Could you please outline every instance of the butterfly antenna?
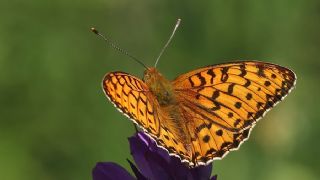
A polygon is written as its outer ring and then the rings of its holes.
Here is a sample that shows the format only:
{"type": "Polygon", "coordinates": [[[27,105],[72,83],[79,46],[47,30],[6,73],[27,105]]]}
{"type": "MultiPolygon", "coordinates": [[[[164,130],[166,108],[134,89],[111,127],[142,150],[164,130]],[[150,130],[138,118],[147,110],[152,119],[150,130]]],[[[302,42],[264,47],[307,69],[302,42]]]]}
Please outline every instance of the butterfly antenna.
{"type": "Polygon", "coordinates": [[[174,30],[173,30],[171,35],[169,39],[165,45],[162,49],[157,59],[156,60],[154,67],[156,67],[159,60],[165,50],[169,44],[173,37],[176,31],[180,24],[181,20],[182,19],[178,19],[174,28],[174,30]]]}
{"type": "Polygon", "coordinates": [[[113,48],[118,51],[126,55],[137,62],[144,67],[144,68],[149,69],[146,65],[136,58],[130,54],[126,51],[122,49],[107,39],[106,36],[105,36],[98,31],[98,30],[93,27],[92,26],[91,31],[94,33],[99,36],[103,38],[103,40],[113,48]]]}

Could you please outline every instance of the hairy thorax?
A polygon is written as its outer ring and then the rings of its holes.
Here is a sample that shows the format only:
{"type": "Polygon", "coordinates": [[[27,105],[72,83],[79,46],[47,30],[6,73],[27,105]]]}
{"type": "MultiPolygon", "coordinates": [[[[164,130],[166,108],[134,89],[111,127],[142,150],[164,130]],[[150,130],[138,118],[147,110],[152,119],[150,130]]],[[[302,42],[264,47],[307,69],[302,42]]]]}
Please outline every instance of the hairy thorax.
{"type": "Polygon", "coordinates": [[[161,107],[162,112],[158,112],[164,114],[165,114],[165,118],[161,120],[172,128],[169,128],[175,132],[171,132],[176,134],[180,141],[185,145],[186,149],[190,149],[190,139],[188,139],[188,124],[187,120],[183,116],[181,110],[179,107],[179,101],[177,101],[172,84],[170,81],[165,78],[154,68],[149,68],[151,69],[146,70],[144,74],[144,80],[147,85],[152,93],[156,98],[158,102],[161,107]]]}

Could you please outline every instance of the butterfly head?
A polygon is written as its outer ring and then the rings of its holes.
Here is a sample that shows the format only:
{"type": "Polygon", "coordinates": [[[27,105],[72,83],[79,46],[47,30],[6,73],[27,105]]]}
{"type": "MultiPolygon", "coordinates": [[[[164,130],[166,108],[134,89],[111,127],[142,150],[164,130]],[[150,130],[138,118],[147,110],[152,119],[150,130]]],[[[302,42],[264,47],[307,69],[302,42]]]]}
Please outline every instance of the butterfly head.
{"type": "Polygon", "coordinates": [[[155,67],[151,67],[153,68],[149,68],[144,71],[144,77],[143,79],[144,81],[150,89],[151,92],[155,95],[157,99],[160,104],[167,104],[171,102],[172,100],[172,86],[170,82],[165,78],[163,76],[155,67]]]}
{"type": "Polygon", "coordinates": [[[143,79],[146,84],[150,87],[154,85],[154,84],[158,84],[162,79],[164,79],[162,75],[155,67],[150,67],[152,68],[149,68],[144,71],[144,75],[143,79]]]}

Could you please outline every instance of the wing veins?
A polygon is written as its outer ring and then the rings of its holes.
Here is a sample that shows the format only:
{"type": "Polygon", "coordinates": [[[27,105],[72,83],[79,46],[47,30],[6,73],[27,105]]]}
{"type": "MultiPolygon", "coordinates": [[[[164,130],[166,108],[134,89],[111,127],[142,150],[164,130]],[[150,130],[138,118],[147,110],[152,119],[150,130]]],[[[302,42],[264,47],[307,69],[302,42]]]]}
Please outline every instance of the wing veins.
{"type": "MultiPolygon", "coordinates": [[[[231,83],[229,84],[233,83],[235,84],[243,87],[243,85],[238,83],[232,82],[221,82],[223,83],[219,83],[212,85],[199,86],[195,87],[179,89],[174,89],[177,91],[187,91],[191,89],[196,89],[208,87],[211,87],[219,91],[221,91],[214,87],[215,86],[222,84],[231,83]]],[[[266,94],[268,94],[275,98],[271,100],[273,101],[271,102],[275,103],[280,100],[280,99],[275,96],[270,90],[264,87],[264,86],[257,83],[255,82],[257,81],[252,81],[254,85],[254,87],[259,87],[264,90],[262,91],[266,94]]],[[[269,104],[269,102],[262,97],[254,91],[248,88],[245,88],[251,92],[251,93],[255,93],[254,94],[262,99],[267,103],[268,103],[270,107],[273,104],[269,104]]],[[[243,77],[245,80],[250,81],[252,80],[246,79],[248,78],[243,77]]],[[[248,105],[248,106],[252,108],[252,107],[248,105]]]]}
{"type": "MultiPolygon", "coordinates": [[[[256,61],[238,61],[236,62],[226,63],[211,65],[200,68],[198,69],[203,69],[203,70],[198,72],[197,70],[190,71],[194,73],[190,76],[183,76],[186,74],[181,75],[174,79],[174,82],[178,82],[177,83],[185,81],[189,77],[194,76],[195,74],[204,72],[209,70],[210,69],[218,69],[227,67],[230,69],[235,69],[239,70],[241,66],[246,66],[244,67],[250,66],[252,67],[258,65],[258,64],[262,64],[264,65],[264,69],[269,69],[273,72],[277,74],[281,74],[282,75],[280,72],[283,72],[283,69],[285,69],[289,71],[289,72],[293,72],[291,70],[275,64],[262,62],[256,61]],[[273,70],[279,69],[279,71],[277,72],[273,70]],[[234,68],[237,67],[239,68],[234,68]],[[251,64],[252,63],[254,64],[251,64]],[[180,81],[177,81],[178,80],[180,81]]],[[[245,71],[257,74],[257,72],[247,70],[246,68],[245,71]]]]}
{"type": "MultiPolygon", "coordinates": [[[[217,103],[222,106],[228,109],[236,114],[240,117],[241,117],[237,112],[233,110],[229,107],[224,104],[224,103],[216,101],[216,100],[211,99],[211,98],[201,94],[198,94],[201,96],[211,101],[215,101],[213,102],[217,103]]],[[[238,99],[242,102],[242,100],[234,96],[231,95],[229,95],[238,99]]],[[[253,111],[255,111],[252,107],[248,105],[253,111]]],[[[248,111],[247,110],[243,108],[246,112],[250,112],[248,111]]],[[[224,93],[227,95],[229,94],[224,93]]],[[[245,104],[247,104],[246,101],[245,104]]],[[[223,113],[222,110],[221,112],[223,113]]]]}
{"type": "MultiPolygon", "coordinates": [[[[276,82],[269,78],[270,77],[264,76],[266,77],[262,77],[264,78],[270,81],[271,81],[279,87],[281,87],[281,85],[276,83],[276,82]]],[[[266,68],[264,69],[270,70],[274,73],[279,74],[279,73],[274,71],[274,68],[266,68]]],[[[244,70],[247,72],[257,75],[257,72],[252,71],[248,70],[244,70]]],[[[233,69],[240,70],[240,68],[236,68],[231,66],[229,69],[233,69]]],[[[239,76],[239,75],[232,73],[227,73],[227,74],[239,76]]],[[[237,67],[239,67],[238,65],[237,67]]]]}
{"type": "MultiPolygon", "coordinates": [[[[217,125],[232,132],[238,132],[238,129],[236,128],[229,128],[221,124],[214,121],[204,114],[198,111],[197,112],[197,114],[201,115],[203,117],[208,120],[208,121],[217,125]]],[[[195,104],[190,101],[191,100],[185,99],[187,101],[191,104],[197,105],[196,106],[200,109],[201,109],[210,114],[214,116],[219,118],[231,127],[232,127],[231,125],[218,115],[216,113],[212,112],[208,109],[198,104],[195,104]]],[[[186,106],[190,109],[192,109],[194,111],[196,111],[196,110],[189,106],[190,105],[184,104],[186,106]]]]}

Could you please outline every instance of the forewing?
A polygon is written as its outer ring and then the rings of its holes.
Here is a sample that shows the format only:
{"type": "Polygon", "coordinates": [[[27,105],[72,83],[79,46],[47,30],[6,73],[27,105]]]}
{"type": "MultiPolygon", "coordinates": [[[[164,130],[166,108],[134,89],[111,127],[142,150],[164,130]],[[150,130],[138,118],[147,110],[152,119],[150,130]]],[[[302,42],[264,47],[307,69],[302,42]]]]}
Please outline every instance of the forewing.
{"type": "Polygon", "coordinates": [[[155,100],[151,93],[149,92],[148,88],[143,81],[138,78],[123,72],[112,72],[105,75],[102,83],[104,91],[109,100],[115,105],[115,107],[146,131],[154,136],[159,137],[160,127],[159,120],[155,113],[156,105],[155,100]]]}
{"type": "Polygon", "coordinates": [[[111,72],[106,75],[103,80],[103,88],[106,95],[110,101],[114,104],[116,108],[128,117],[135,123],[139,125],[146,133],[156,141],[158,145],[162,147],[166,150],[172,155],[178,156],[181,160],[191,159],[185,147],[182,143],[178,138],[179,138],[175,131],[173,131],[174,127],[168,122],[169,115],[167,114],[166,110],[161,109],[157,101],[154,97],[150,92],[148,87],[143,81],[138,78],[123,72],[111,72]]]}

